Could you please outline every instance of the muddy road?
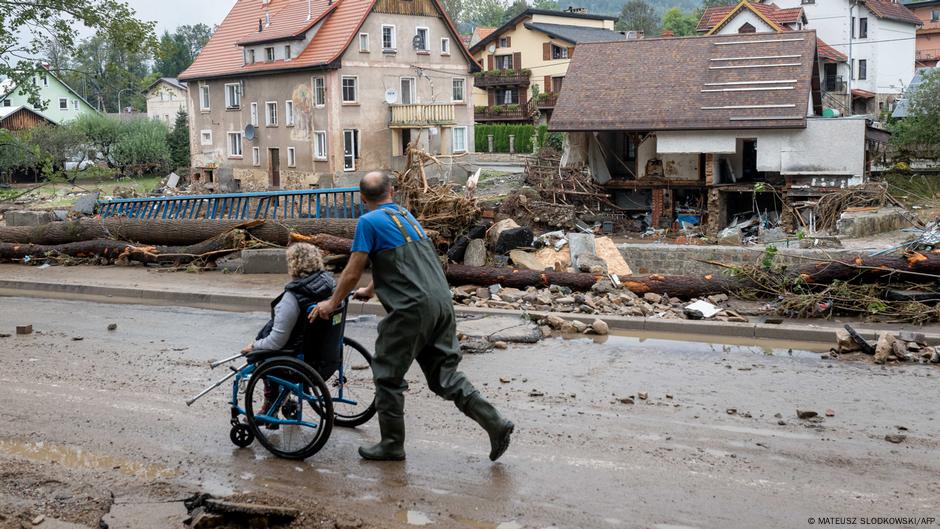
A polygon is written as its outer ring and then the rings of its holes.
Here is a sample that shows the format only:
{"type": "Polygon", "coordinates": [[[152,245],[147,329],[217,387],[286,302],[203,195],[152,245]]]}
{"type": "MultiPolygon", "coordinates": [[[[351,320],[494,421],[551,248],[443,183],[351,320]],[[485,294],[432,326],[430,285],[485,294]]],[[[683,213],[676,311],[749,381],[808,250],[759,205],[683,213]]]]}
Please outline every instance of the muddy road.
{"type": "MultiPolygon", "coordinates": [[[[807,351],[610,337],[605,343],[555,339],[463,359],[463,369],[480,389],[518,425],[510,450],[498,464],[489,463],[486,435],[451,405],[429,393],[418,369],[411,371],[406,402],[408,462],[379,464],[360,461],[355,447],[379,438],[376,421],[354,430],[335,429],[325,449],[303,463],[274,459],[257,444],[241,450],[229,443],[226,390],[218,390],[188,409],[183,402],[221,374],[207,369],[207,362],[238,351],[265,321],[267,315],[0,297],[0,333],[12,333],[16,324],[33,324],[34,335],[0,337],[0,525],[15,527],[43,515],[42,527],[97,527],[99,517],[139,516],[143,520],[127,527],[171,527],[176,501],[194,492],[261,497],[309,506],[305,515],[309,527],[375,527],[530,528],[724,528],[807,527],[813,517],[908,517],[940,519],[940,471],[939,370],[926,365],[883,367],[849,359],[829,360],[807,351]],[[816,410],[822,418],[815,422],[797,419],[796,409],[816,410]],[[884,440],[895,433],[906,436],[898,445],[884,440]]],[[[375,319],[349,325],[348,334],[373,348],[375,319]]]]}

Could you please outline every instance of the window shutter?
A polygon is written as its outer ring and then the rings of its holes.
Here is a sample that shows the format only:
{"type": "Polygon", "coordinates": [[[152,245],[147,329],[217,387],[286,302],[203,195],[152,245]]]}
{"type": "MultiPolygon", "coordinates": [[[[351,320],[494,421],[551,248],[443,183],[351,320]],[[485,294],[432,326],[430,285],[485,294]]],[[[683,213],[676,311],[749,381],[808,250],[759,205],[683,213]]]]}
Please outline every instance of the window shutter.
{"type": "Polygon", "coordinates": [[[515,52],[513,55],[513,69],[517,70],[521,69],[521,52],[515,52]]]}
{"type": "Polygon", "coordinates": [[[572,47],[568,47],[568,59],[573,58],[574,50],[576,48],[572,47]]]}
{"type": "Polygon", "coordinates": [[[511,40],[511,36],[507,36],[506,39],[507,47],[511,47],[512,45],[511,40]]]}
{"type": "Polygon", "coordinates": [[[494,68],[494,56],[492,55],[488,55],[487,60],[487,70],[493,70],[494,68]]]}
{"type": "Polygon", "coordinates": [[[549,74],[544,76],[543,85],[543,91],[547,93],[551,93],[552,91],[552,78],[549,74]]]}
{"type": "Polygon", "coordinates": [[[491,107],[495,105],[496,99],[496,92],[493,90],[489,90],[488,92],[487,90],[488,100],[488,105],[491,107]]]}
{"type": "Polygon", "coordinates": [[[546,61],[551,59],[551,44],[547,42],[543,44],[543,60],[547,60],[546,61]]]}

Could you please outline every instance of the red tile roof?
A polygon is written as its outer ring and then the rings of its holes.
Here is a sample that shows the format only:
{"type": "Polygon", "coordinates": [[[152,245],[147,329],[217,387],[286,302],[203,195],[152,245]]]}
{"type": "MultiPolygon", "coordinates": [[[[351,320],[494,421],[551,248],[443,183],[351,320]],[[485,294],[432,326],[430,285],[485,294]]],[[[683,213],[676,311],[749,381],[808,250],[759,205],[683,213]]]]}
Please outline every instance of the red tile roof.
{"type": "MultiPolygon", "coordinates": [[[[272,0],[266,5],[258,1],[238,0],[191,66],[178,77],[182,80],[192,80],[239,75],[260,72],[332,67],[349,45],[375,4],[375,0],[311,0],[311,17],[308,21],[308,0],[272,0]],[[321,21],[321,26],[310,43],[299,55],[288,61],[280,60],[273,62],[260,61],[253,64],[244,64],[243,49],[240,45],[290,39],[301,35],[321,21]],[[265,12],[270,14],[270,25],[258,31],[259,20],[265,22],[265,12]]],[[[433,0],[440,11],[468,61],[474,62],[459,34],[438,0],[433,0]]]]}
{"type": "Polygon", "coordinates": [[[477,27],[475,30],[478,36],[481,40],[487,37],[495,31],[496,31],[496,28],[484,27],[477,27]]]}
{"type": "Polygon", "coordinates": [[[922,21],[909,9],[899,2],[894,2],[891,0],[864,0],[866,7],[879,18],[921,25],[922,21]]]}
{"type": "Polygon", "coordinates": [[[817,51],[820,59],[826,62],[847,62],[849,58],[817,37],[817,51]]]}
{"type": "MultiPolygon", "coordinates": [[[[767,4],[761,3],[746,2],[746,6],[750,8],[772,22],[780,26],[798,23],[803,17],[803,11],[802,7],[792,8],[779,8],[776,4],[772,3],[767,4]]],[[[701,18],[697,27],[697,32],[705,32],[710,30],[723,21],[727,16],[738,8],[741,4],[734,4],[732,5],[713,7],[706,10],[701,18]]]]}

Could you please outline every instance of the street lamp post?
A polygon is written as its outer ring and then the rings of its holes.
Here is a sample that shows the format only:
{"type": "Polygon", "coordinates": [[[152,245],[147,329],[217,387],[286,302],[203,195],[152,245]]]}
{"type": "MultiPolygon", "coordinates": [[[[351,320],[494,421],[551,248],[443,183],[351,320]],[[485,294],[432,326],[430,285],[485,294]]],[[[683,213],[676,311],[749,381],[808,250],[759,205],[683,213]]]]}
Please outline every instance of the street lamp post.
{"type": "Polygon", "coordinates": [[[126,91],[134,91],[134,89],[132,88],[125,88],[127,89],[123,89],[118,92],[118,112],[119,116],[123,112],[123,108],[121,105],[121,94],[126,91]]]}

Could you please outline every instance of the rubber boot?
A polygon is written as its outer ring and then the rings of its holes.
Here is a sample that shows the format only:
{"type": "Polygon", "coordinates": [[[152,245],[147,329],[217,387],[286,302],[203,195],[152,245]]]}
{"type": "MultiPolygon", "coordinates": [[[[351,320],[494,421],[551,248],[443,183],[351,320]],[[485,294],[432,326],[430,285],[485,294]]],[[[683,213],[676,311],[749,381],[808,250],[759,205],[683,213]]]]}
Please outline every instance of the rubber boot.
{"type": "Polygon", "coordinates": [[[475,394],[468,401],[464,413],[483,427],[488,433],[491,445],[490,460],[495,461],[505,453],[510,443],[510,437],[514,430],[514,424],[501,416],[495,408],[479,394],[475,394]]]}
{"type": "Polygon", "coordinates": [[[367,460],[378,461],[400,461],[405,460],[404,442],[405,434],[405,424],[403,418],[384,417],[380,415],[379,420],[381,435],[381,441],[377,444],[370,447],[360,447],[358,451],[361,457],[367,460]]]}
{"type": "MultiPolygon", "coordinates": [[[[270,386],[268,382],[264,379],[264,389],[263,393],[264,397],[260,414],[263,415],[269,415],[276,416],[276,410],[272,413],[271,409],[276,399],[278,393],[276,389],[270,386]]],[[[270,430],[279,430],[279,425],[275,423],[265,423],[263,428],[270,430]]]]}

